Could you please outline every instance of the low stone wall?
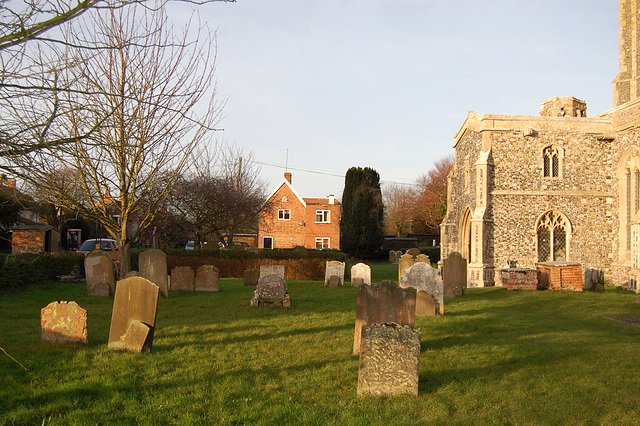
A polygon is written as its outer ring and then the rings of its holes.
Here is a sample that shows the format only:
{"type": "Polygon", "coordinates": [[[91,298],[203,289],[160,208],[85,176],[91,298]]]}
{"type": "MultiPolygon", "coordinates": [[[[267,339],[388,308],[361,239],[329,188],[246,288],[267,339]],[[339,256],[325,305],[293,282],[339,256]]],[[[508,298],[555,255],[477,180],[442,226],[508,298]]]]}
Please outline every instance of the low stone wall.
{"type": "Polygon", "coordinates": [[[506,268],[504,269],[498,269],[495,275],[496,285],[501,286],[510,290],[536,290],[538,285],[538,272],[536,269],[514,268],[506,268]]]}

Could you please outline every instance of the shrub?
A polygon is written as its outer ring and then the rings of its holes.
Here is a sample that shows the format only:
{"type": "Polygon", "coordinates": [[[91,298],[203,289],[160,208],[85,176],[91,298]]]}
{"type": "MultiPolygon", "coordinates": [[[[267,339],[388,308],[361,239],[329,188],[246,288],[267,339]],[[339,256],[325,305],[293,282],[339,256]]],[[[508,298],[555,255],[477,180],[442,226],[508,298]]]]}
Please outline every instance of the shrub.
{"type": "Polygon", "coordinates": [[[31,254],[9,255],[0,255],[0,289],[4,289],[19,288],[46,280],[55,279],[57,276],[70,274],[76,272],[82,273],[84,270],[83,264],[85,255],[76,253],[65,252],[63,253],[47,253],[31,254]]]}

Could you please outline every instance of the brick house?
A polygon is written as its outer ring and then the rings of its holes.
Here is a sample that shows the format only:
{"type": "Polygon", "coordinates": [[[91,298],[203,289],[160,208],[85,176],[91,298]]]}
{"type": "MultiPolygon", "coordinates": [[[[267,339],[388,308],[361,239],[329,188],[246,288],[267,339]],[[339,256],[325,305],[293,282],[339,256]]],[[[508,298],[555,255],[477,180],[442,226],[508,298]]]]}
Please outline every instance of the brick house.
{"type": "Polygon", "coordinates": [[[341,204],[332,194],[325,198],[302,198],[291,184],[291,173],[285,173],[285,177],[268,198],[264,208],[259,217],[258,248],[290,248],[301,246],[310,249],[340,249],[340,228],[341,204]]]}

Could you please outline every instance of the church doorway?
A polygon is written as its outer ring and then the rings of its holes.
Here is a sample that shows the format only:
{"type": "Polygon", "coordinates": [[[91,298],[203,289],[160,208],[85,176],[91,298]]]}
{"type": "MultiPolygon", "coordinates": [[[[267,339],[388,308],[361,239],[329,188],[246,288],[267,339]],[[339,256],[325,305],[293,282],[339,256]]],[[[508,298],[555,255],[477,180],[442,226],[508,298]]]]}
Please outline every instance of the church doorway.
{"type": "Polygon", "coordinates": [[[471,254],[472,250],[471,243],[471,214],[470,209],[467,208],[462,218],[461,224],[460,228],[461,232],[459,240],[459,251],[463,258],[467,259],[468,263],[471,263],[471,254]]]}

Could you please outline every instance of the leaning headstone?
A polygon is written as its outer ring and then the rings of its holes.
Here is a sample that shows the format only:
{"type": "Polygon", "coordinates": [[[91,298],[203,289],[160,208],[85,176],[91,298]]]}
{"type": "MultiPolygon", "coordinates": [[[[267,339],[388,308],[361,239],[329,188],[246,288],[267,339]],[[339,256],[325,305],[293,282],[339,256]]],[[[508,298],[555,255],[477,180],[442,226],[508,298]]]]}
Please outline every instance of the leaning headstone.
{"type": "Polygon", "coordinates": [[[412,288],[402,289],[393,281],[385,280],[374,286],[360,286],[358,290],[357,307],[354,338],[353,354],[356,355],[360,352],[360,343],[362,326],[377,323],[395,322],[401,325],[407,325],[413,328],[415,316],[416,290],[412,288]]]}
{"type": "Polygon", "coordinates": [[[418,289],[416,299],[416,306],[415,315],[416,317],[431,316],[436,316],[436,302],[434,298],[428,293],[418,289]]]}
{"type": "Polygon", "coordinates": [[[449,297],[460,296],[466,294],[467,286],[467,262],[459,252],[453,252],[443,261],[443,272],[444,296],[449,297]]]}
{"type": "Polygon", "coordinates": [[[132,277],[118,281],[113,307],[108,344],[109,349],[123,350],[138,352],[144,351],[151,352],[160,290],[158,286],[143,277],[132,277]]]}
{"type": "Polygon", "coordinates": [[[74,301],[68,302],[64,301],[49,303],[45,308],[41,308],[41,340],[56,343],[80,343],[87,344],[87,311],[81,307],[74,301]]]}
{"type": "Polygon", "coordinates": [[[265,276],[274,274],[279,276],[283,278],[284,280],[285,276],[285,266],[283,265],[261,265],[260,268],[259,278],[261,278],[265,276]]]}
{"type": "Polygon", "coordinates": [[[414,259],[419,255],[421,254],[421,253],[420,249],[414,247],[407,250],[406,253],[407,254],[411,255],[414,259]]]}
{"type": "Polygon", "coordinates": [[[161,295],[164,297],[168,297],[169,284],[168,281],[167,260],[166,253],[160,250],[154,249],[146,250],[139,255],[138,259],[140,272],[140,276],[144,277],[159,286],[161,295]]]}
{"type": "Polygon", "coordinates": [[[418,395],[420,348],[421,350],[421,329],[413,329],[412,327],[399,325],[395,323],[364,325],[362,329],[362,340],[360,352],[357,395],[389,396],[401,394],[407,394],[418,395]]]}
{"type": "Polygon", "coordinates": [[[194,291],[194,273],[193,269],[189,266],[179,266],[173,268],[171,272],[171,291],[178,290],[194,291]]]}
{"type": "Polygon", "coordinates": [[[425,292],[432,296],[436,302],[437,313],[444,314],[444,287],[443,282],[437,270],[425,263],[420,262],[414,264],[408,271],[400,283],[401,288],[414,288],[425,292]]]}
{"type": "Polygon", "coordinates": [[[84,261],[86,282],[87,284],[87,294],[90,296],[109,296],[114,294],[115,288],[115,282],[113,262],[111,256],[106,251],[100,250],[94,250],[87,254],[84,261]]]}
{"type": "Polygon", "coordinates": [[[244,271],[244,286],[249,287],[253,287],[257,286],[258,281],[260,277],[260,269],[249,269],[244,271]]]}
{"type": "Polygon", "coordinates": [[[280,276],[275,274],[271,274],[260,278],[257,285],[256,289],[250,302],[250,307],[258,307],[262,306],[267,307],[275,307],[290,308],[290,296],[287,289],[286,281],[280,276]]]}
{"type": "Polygon", "coordinates": [[[356,280],[361,279],[363,283],[367,285],[371,285],[371,268],[366,264],[362,263],[358,263],[351,267],[351,282],[353,287],[359,286],[356,280]]]}
{"type": "Polygon", "coordinates": [[[339,280],[338,285],[343,286],[344,285],[345,263],[337,261],[327,261],[325,271],[325,286],[329,286],[329,281],[332,276],[337,276],[339,280]]]}
{"type": "Polygon", "coordinates": [[[408,254],[404,254],[399,258],[398,267],[399,273],[398,278],[399,282],[401,281],[406,272],[415,262],[415,261],[412,255],[408,254]]]}
{"type": "Polygon", "coordinates": [[[195,277],[195,291],[215,292],[219,292],[219,271],[215,266],[211,265],[203,265],[197,269],[195,277]]]}
{"type": "Polygon", "coordinates": [[[431,264],[429,256],[425,254],[418,254],[415,259],[416,263],[421,262],[429,264],[431,264]]]}

